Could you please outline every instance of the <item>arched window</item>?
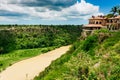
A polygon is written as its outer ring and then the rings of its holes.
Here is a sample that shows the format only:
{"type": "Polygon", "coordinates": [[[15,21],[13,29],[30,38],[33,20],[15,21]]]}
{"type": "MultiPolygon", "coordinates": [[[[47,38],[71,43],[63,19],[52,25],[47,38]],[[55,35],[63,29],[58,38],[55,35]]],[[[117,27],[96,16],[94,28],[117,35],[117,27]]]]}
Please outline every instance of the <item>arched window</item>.
{"type": "Polygon", "coordinates": [[[98,21],[95,23],[98,24],[98,21]]]}
{"type": "Polygon", "coordinates": [[[101,22],[98,23],[101,24],[101,22]]]}

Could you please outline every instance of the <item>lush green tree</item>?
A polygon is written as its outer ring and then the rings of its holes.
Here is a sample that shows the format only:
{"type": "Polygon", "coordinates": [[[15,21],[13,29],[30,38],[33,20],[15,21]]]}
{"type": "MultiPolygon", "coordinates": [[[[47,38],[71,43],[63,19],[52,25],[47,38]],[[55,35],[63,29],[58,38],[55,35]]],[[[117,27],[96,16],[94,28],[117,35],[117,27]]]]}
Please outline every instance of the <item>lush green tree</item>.
{"type": "Polygon", "coordinates": [[[15,38],[14,33],[8,30],[1,30],[0,33],[0,53],[8,52],[14,49],[15,49],[15,38]]]}
{"type": "Polygon", "coordinates": [[[109,18],[113,17],[115,15],[111,14],[107,14],[106,17],[109,18]]]}
{"type": "Polygon", "coordinates": [[[82,47],[83,50],[86,51],[92,50],[93,48],[97,46],[98,36],[94,35],[93,36],[89,36],[85,41],[82,47]]]}

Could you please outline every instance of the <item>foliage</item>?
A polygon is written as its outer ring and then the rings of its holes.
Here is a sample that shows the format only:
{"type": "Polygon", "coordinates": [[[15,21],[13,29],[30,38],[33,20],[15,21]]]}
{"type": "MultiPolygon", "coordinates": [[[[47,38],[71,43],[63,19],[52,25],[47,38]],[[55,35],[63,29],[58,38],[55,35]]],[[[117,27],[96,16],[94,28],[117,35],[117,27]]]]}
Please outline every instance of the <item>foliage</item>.
{"type": "Polygon", "coordinates": [[[115,52],[119,54],[120,54],[120,45],[116,47],[115,48],[115,52]]]}
{"type": "Polygon", "coordinates": [[[14,50],[15,46],[15,37],[14,32],[13,32],[6,30],[2,30],[4,31],[0,31],[0,53],[3,53],[8,52],[12,50],[14,50]]]}
{"type": "MultiPolygon", "coordinates": [[[[58,59],[54,61],[53,62],[46,70],[41,73],[40,74],[37,78],[36,76],[34,80],[119,80],[120,76],[119,74],[120,72],[120,59],[119,48],[118,48],[120,44],[120,33],[119,31],[117,32],[108,32],[113,35],[109,35],[109,37],[105,38],[105,40],[100,43],[99,43],[99,39],[98,41],[99,35],[99,34],[92,35],[86,38],[88,39],[85,40],[76,42],[72,47],[65,55],[58,59]],[[107,45],[107,47],[104,45],[111,43],[113,44],[111,45],[107,45]],[[99,45],[95,45],[98,44],[98,43],[100,44],[99,45]],[[92,47],[92,48],[89,47],[93,46],[92,47]],[[91,53],[94,53],[94,56],[93,54],[91,53]],[[85,47],[82,46],[84,45],[85,47]],[[90,54],[85,54],[88,53],[90,54]],[[89,46],[90,45],[92,46],[89,46]],[[92,57],[91,55],[92,54],[92,57]]],[[[106,36],[106,33],[102,33],[105,34],[106,36]]]]}
{"type": "Polygon", "coordinates": [[[109,33],[111,32],[107,29],[99,29],[101,30],[96,30],[95,32],[96,34],[101,33],[109,33]]]}
{"type": "Polygon", "coordinates": [[[81,32],[81,26],[67,25],[1,25],[0,28],[0,53],[5,53],[9,52],[13,50],[20,49],[25,49],[40,48],[54,46],[60,46],[58,47],[66,45],[71,44],[80,36],[81,32]]]}
{"type": "Polygon", "coordinates": [[[107,14],[106,16],[107,18],[111,18],[115,16],[112,14],[107,14]]]}
{"type": "MultiPolygon", "coordinates": [[[[0,71],[4,70],[7,67],[18,61],[35,56],[40,54],[43,53],[47,52],[56,48],[57,47],[63,46],[66,45],[71,44],[80,36],[81,30],[81,26],[67,25],[34,25],[0,25],[0,71]]],[[[76,48],[75,46],[74,48],[76,48]]]]}
{"type": "Polygon", "coordinates": [[[118,43],[120,39],[120,34],[119,36],[120,32],[119,31],[117,32],[112,33],[111,38],[110,36],[107,40],[106,38],[106,43],[104,43],[104,46],[105,48],[113,46],[117,43],[118,43]]]}
{"type": "Polygon", "coordinates": [[[98,39],[96,35],[92,35],[94,36],[90,36],[85,40],[83,45],[82,48],[84,51],[90,51],[88,50],[92,49],[97,46],[98,39]]]}

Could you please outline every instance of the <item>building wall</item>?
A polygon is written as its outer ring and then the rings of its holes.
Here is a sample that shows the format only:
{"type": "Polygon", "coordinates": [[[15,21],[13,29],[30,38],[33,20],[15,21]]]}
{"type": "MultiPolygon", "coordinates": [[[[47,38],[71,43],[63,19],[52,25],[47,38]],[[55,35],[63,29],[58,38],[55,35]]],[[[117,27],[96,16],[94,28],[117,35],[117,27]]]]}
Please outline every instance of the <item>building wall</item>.
{"type": "Polygon", "coordinates": [[[100,25],[105,26],[110,30],[116,30],[120,29],[120,19],[117,19],[113,18],[111,19],[89,19],[89,24],[102,24],[100,25]]]}
{"type": "Polygon", "coordinates": [[[104,26],[106,25],[106,20],[104,19],[89,19],[89,24],[100,24],[104,26]]]}

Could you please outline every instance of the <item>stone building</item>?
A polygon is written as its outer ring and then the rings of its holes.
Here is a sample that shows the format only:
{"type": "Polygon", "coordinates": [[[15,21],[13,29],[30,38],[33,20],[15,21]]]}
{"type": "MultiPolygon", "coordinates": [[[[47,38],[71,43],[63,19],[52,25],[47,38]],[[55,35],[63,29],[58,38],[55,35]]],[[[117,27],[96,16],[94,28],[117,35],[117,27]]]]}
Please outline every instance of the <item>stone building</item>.
{"type": "Polygon", "coordinates": [[[97,30],[102,28],[106,28],[110,30],[119,30],[120,28],[120,15],[110,18],[108,18],[104,16],[100,16],[102,15],[98,16],[92,16],[89,20],[89,24],[83,26],[83,31],[92,31],[97,30]]]}

